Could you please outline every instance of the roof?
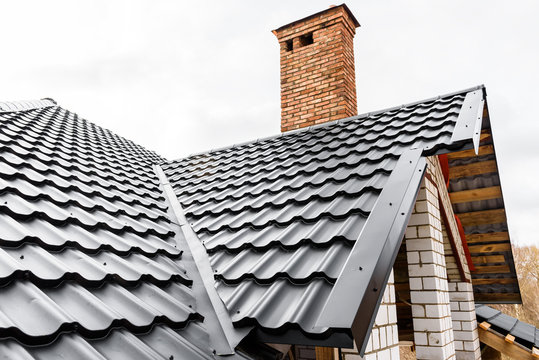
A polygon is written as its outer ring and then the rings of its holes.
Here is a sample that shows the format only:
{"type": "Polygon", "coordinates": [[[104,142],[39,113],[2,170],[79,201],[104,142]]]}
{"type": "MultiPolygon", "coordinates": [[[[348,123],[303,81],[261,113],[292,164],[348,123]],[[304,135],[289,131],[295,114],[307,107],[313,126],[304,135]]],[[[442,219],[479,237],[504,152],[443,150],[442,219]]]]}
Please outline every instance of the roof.
{"type": "MultiPolygon", "coordinates": [[[[366,292],[366,287],[375,277],[381,286],[386,282],[402,238],[425,167],[424,157],[472,148],[479,137],[472,134],[456,134],[466,121],[477,121],[460,117],[464,102],[477,108],[484,98],[483,88],[479,87],[412,104],[354,117],[232,147],[195,155],[162,165],[189,222],[208,252],[215,275],[217,289],[236,327],[248,325],[255,326],[259,340],[271,342],[287,342],[293,335],[296,343],[323,343],[333,346],[351,345],[351,327],[362,300],[371,305],[363,311],[362,325],[365,336],[371,323],[364,318],[375,314],[382,293],[379,289],[366,292]],[[391,237],[388,249],[382,249],[383,242],[373,242],[371,229],[388,228],[395,219],[395,234],[376,234],[391,237]],[[402,204],[403,217],[396,213],[391,218],[381,199],[395,199],[395,211],[402,204]],[[357,295],[352,303],[340,304],[337,294],[344,289],[357,295]],[[349,267],[363,268],[365,276],[360,282],[348,277],[349,267]],[[383,251],[390,253],[381,268],[371,262],[382,257],[383,251]]],[[[364,338],[355,337],[359,346],[364,338]]]]}
{"type": "Polygon", "coordinates": [[[475,306],[477,321],[481,323],[481,328],[488,331],[493,331],[503,337],[508,337],[508,335],[514,337],[514,341],[531,352],[534,348],[539,350],[539,329],[532,325],[521,321],[489,306],[479,304],[475,306]]]}
{"type": "Polygon", "coordinates": [[[18,103],[0,103],[0,209],[0,281],[4,286],[0,299],[0,346],[14,358],[85,357],[174,357],[189,350],[196,359],[232,354],[243,339],[250,341],[351,347],[353,338],[362,352],[405,231],[426,166],[425,157],[479,147],[482,116],[476,117],[486,98],[483,86],[446,95],[180,159],[171,162],[56,105],[52,100],[18,103]]]}
{"type": "Polygon", "coordinates": [[[206,359],[213,358],[213,348],[209,338],[207,306],[197,293],[198,275],[189,261],[190,255],[182,232],[170,219],[169,208],[152,165],[164,160],[154,153],[87,121],[49,101],[12,104],[0,114],[0,281],[3,286],[0,297],[0,353],[9,359],[86,358],[128,359],[181,358],[206,359]]]}

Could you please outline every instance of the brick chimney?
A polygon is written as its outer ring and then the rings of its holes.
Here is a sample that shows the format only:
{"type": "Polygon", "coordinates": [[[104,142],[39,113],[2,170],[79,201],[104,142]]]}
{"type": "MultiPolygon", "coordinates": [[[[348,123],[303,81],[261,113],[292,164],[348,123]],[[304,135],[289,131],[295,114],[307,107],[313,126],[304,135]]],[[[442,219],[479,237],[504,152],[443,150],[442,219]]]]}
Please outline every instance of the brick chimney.
{"type": "Polygon", "coordinates": [[[273,31],[278,39],[280,46],[281,90],[281,132],[309,126],[320,123],[357,115],[357,105],[353,43],[355,29],[360,25],[346,5],[342,4],[285,25],[273,31]]]}

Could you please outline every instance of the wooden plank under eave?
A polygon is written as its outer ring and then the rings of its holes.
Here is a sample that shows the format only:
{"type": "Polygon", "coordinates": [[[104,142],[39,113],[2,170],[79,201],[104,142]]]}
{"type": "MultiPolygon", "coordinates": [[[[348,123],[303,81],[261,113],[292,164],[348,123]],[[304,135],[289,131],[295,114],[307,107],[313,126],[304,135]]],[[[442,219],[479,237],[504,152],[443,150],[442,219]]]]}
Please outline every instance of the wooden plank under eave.
{"type": "Polygon", "coordinates": [[[479,334],[479,338],[481,342],[512,358],[516,359],[529,360],[533,359],[532,352],[514,343],[507,342],[504,337],[493,332],[480,327],[478,328],[479,334]]]}
{"type": "Polygon", "coordinates": [[[485,242],[500,242],[509,241],[509,236],[508,232],[490,232],[492,233],[472,234],[466,234],[466,240],[468,244],[480,243],[485,242]]]}
{"type": "Polygon", "coordinates": [[[517,303],[521,303],[521,298],[520,294],[516,293],[474,293],[474,300],[478,303],[517,303]]]}
{"type": "Polygon", "coordinates": [[[505,259],[504,255],[483,255],[481,256],[472,256],[472,260],[474,265],[478,265],[490,263],[504,263],[505,259]]]}
{"type": "Polygon", "coordinates": [[[507,265],[499,265],[479,266],[474,263],[475,267],[475,272],[474,270],[473,274],[494,274],[492,273],[508,274],[511,272],[509,266],[507,265]]]}
{"type": "Polygon", "coordinates": [[[471,176],[489,173],[497,172],[496,160],[489,160],[485,161],[477,162],[465,165],[454,166],[450,167],[449,172],[449,178],[451,179],[471,176]]]}
{"type": "Polygon", "coordinates": [[[473,279],[472,281],[473,285],[491,285],[497,284],[502,285],[518,283],[516,278],[503,278],[501,279],[497,278],[494,278],[490,279],[473,279]]]}
{"type": "Polygon", "coordinates": [[[475,189],[448,193],[452,204],[463,203],[475,201],[487,200],[500,198],[502,197],[501,186],[493,186],[491,187],[479,188],[475,189]]]}
{"type": "Polygon", "coordinates": [[[475,245],[468,247],[471,254],[480,253],[489,253],[496,252],[511,251],[511,244],[509,243],[499,243],[495,244],[475,245]]]}
{"type": "MultiPolygon", "coordinates": [[[[449,160],[468,158],[477,156],[474,149],[469,149],[471,150],[465,150],[457,152],[447,154],[449,160]]],[[[485,145],[479,147],[479,151],[478,156],[494,154],[494,150],[493,145],[485,145]]]]}
{"type": "Polygon", "coordinates": [[[461,222],[464,227],[471,226],[490,224],[505,223],[506,221],[505,209],[501,208],[503,209],[498,209],[460,213],[457,214],[461,222]]]}

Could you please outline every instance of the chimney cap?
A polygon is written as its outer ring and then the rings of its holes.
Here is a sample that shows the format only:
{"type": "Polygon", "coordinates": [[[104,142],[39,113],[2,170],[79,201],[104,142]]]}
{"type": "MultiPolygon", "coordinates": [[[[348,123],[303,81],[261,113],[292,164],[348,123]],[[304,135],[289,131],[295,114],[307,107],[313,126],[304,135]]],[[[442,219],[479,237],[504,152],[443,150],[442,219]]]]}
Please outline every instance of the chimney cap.
{"type": "Polygon", "coordinates": [[[284,25],[272,31],[275,34],[279,31],[290,26],[295,24],[299,22],[305,21],[309,19],[320,15],[325,12],[332,11],[335,9],[342,7],[347,13],[356,27],[360,27],[359,23],[353,14],[344,2],[343,4],[339,5],[331,5],[329,8],[308,16],[304,18],[299,19],[292,22],[284,25]]]}

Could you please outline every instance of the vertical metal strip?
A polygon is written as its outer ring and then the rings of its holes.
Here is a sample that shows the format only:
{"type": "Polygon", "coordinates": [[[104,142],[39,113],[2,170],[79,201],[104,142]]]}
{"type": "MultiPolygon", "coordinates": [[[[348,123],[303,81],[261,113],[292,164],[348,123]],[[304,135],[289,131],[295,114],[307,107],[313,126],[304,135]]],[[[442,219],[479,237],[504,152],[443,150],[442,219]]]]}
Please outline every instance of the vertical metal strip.
{"type": "Polygon", "coordinates": [[[214,276],[207,252],[196,234],[187,221],[183,210],[162,168],[158,165],[154,165],[154,169],[160,181],[165,196],[187,242],[177,244],[182,248],[186,249],[183,256],[187,262],[186,267],[189,263],[189,255],[192,255],[192,265],[188,275],[193,279],[193,290],[196,296],[197,304],[201,309],[201,313],[205,318],[205,327],[210,337],[210,341],[216,355],[235,355],[235,348],[244,337],[251,331],[252,327],[243,327],[239,329],[234,328],[227,309],[217,292],[214,283],[214,276]]]}
{"type": "Polygon", "coordinates": [[[336,282],[316,323],[316,327],[325,327],[351,329],[361,354],[364,353],[376,314],[396,256],[406,228],[426,167],[426,161],[422,154],[422,149],[412,149],[404,152],[400,157],[377,201],[336,282]]]}
{"type": "Polygon", "coordinates": [[[459,113],[451,139],[451,143],[455,143],[467,140],[472,140],[476,153],[478,152],[484,104],[484,97],[483,88],[468,92],[466,95],[459,113]]]}

